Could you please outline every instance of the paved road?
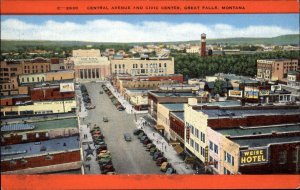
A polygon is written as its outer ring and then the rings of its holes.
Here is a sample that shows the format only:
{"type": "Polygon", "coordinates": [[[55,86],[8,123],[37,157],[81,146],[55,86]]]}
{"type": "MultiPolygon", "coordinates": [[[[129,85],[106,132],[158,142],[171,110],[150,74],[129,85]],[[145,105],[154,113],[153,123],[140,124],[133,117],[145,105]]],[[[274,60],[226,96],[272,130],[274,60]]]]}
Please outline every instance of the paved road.
{"type": "Polygon", "coordinates": [[[105,140],[108,146],[108,150],[111,152],[113,164],[118,174],[162,174],[150,155],[136,137],[131,134],[136,127],[134,120],[134,115],[128,114],[124,111],[118,111],[105,93],[99,95],[99,91],[102,90],[101,83],[85,83],[87,89],[92,102],[92,104],[96,105],[96,109],[90,110],[88,111],[88,115],[85,119],[85,123],[89,122],[93,125],[95,124],[99,125],[101,129],[105,136],[105,140]],[[125,141],[123,135],[126,131],[132,135],[132,141],[128,142],[125,141]],[[109,118],[109,122],[105,123],[102,120],[104,115],[109,118]]]}

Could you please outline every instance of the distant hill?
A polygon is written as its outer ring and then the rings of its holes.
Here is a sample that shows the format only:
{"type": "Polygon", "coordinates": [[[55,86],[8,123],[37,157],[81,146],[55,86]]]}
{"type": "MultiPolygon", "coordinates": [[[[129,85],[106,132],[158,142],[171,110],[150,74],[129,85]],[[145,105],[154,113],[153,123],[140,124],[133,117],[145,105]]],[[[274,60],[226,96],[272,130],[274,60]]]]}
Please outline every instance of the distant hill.
{"type": "MultiPolygon", "coordinates": [[[[199,40],[191,41],[164,42],[152,42],[130,43],[118,43],[96,42],[72,41],[58,41],[36,40],[1,40],[1,52],[16,50],[22,47],[41,47],[49,49],[55,49],[55,47],[82,47],[88,45],[99,47],[100,46],[104,47],[115,46],[122,46],[126,47],[134,45],[159,44],[169,44],[190,43],[194,43],[196,44],[201,42],[199,40]]],[[[285,35],[269,38],[235,38],[213,39],[207,39],[207,44],[218,44],[239,45],[253,45],[257,44],[274,45],[290,45],[299,44],[299,35],[295,34],[285,35]]]]}

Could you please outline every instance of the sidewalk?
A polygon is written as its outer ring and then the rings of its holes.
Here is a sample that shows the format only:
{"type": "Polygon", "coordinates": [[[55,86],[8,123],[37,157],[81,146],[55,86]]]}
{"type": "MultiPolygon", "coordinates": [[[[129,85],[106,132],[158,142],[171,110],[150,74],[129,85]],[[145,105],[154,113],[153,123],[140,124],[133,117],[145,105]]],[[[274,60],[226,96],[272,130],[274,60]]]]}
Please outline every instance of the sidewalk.
{"type": "Polygon", "coordinates": [[[176,152],[173,148],[171,144],[170,146],[163,137],[153,128],[146,124],[145,126],[142,126],[142,123],[145,121],[144,118],[139,118],[137,122],[136,123],[138,128],[142,128],[143,130],[149,138],[150,139],[151,139],[153,144],[155,144],[158,149],[163,152],[164,152],[164,156],[168,159],[168,161],[176,170],[178,174],[195,174],[195,172],[192,168],[191,170],[191,166],[184,163],[182,159],[178,156],[176,152]]]}
{"type": "Polygon", "coordinates": [[[87,125],[88,121],[85,121],[85,118],[88,114],[87,109],[86,109],[82,100],[81,91],[78,94],[80,98],[81,102],[80,103],[80,112],[78,112],[79,122],[80,140],[83,153],[83,158],[82,162],[83,162],[84,173],[87,174],[101,174],[101,171],[97,161],[96,160],[97,154],[90,131],[90,130],[87,125]],[[87,150],[89,146],[93,151],[92,150],[93,153],[88,156],[92,159],[90,160],[86,160],[88,151],[85,150],[87,150]]]}
{"type": "Polygon", "coordinates": [[[125,111],[129,114],[133,114],[135,113],[137,114],[144,113],[148,113],[148,110],[143,111],[139,111],[135,110],[131,104],[126,100],[124,98],[108,81],[107,83],[104,84],[107,86],[107,87],[118,100],[122,105],[125,109],[126,107],[125,111]]]}

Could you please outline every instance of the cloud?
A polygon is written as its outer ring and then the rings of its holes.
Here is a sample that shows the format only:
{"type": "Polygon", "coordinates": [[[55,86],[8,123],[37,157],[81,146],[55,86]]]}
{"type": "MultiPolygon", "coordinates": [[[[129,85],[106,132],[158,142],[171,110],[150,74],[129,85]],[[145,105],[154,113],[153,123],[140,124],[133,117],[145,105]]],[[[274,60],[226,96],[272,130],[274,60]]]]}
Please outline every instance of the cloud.
{"type": "Polygon", "coordinates": [[[49,20],[41,24],[34,24],[25,22],[18,19],[5,19],[1,24],[1,39],[37,40],[58,40],[104,42],[148,42],[163,41],[161,42],[172,41],[199,40],[201,33],[206,33],[208,38],[248,37],[273,37],[286,34],[297,34],[298,31],[273,25],[265,26],[254,25],[241,28],[227,24],[219,23],[212,25],[204,25],[200,23],[182,22],[184,23],[175,23],[152,21],[146,21],[133,24],[128,22],[105,19],[98,19],[86,21],[85,23],[65,22],[61,22],[49,20]]]}

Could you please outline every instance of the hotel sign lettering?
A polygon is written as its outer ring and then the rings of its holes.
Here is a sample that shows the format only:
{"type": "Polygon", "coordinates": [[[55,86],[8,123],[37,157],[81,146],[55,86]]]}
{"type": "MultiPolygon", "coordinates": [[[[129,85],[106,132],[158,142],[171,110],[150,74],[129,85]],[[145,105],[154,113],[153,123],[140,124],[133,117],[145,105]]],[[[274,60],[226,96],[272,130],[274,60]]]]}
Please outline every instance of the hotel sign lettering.
{"type": "Polygon", "coordinates": [[[240,164],[242,165],[246,165],[255,164],[264,163],[268,162],[268,149],[266,148],[262,148],[260,149],[241,150],[240,153],[240,164]]]}

